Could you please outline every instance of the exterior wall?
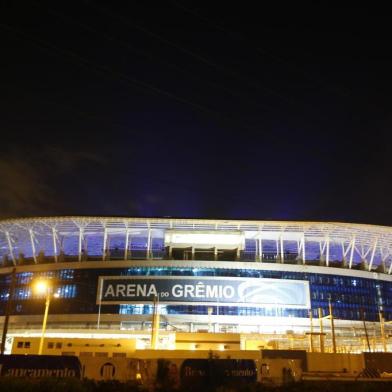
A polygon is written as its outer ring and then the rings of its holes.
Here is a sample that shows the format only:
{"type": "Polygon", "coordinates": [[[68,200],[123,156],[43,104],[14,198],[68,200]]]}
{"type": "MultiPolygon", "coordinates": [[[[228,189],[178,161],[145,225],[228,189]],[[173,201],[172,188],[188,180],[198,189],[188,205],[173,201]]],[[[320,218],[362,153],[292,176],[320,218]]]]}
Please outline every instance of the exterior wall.
{"type": "Polygon", "coordinates": [[[215,350],[213,351],[240,350],[241,348],[241,334],[219,333],[176,333],[176,349],[183,350],[215,350]]]}
{"type": "Polygon", "coordinates": [[[336,372],[359,373],[365,368],[365,363],[363,354],[344,354],[322,353],[307,353],[307,372],[336,372]]]}
{"type": "Polygon", "coordinates": [[[364,358],[364,360],[367,368],[373,369],[377,369],[380,373],[385,373],[389,374],[389,377],[391,377],[392,371],[392,353],[369,352],[365,352],[364,354],[363,352],[364,358]]]}
{"type": "MultiPolygon", "coordinates": [[[[390,382],[391,354],[377,353],[367,353],[356,355],[322,354],[307,354],[303,351],[295,350],[232,351],[228,352],[194,351],[145,350],[134,352],[131,358],[88,357],[70,358],[66,357],[58,358],[46,355],[42,356],[33,355],[26,357],[15,356],[13,366],[6,366],[6,371],[13,370],[19,370],[18,374],[14,373],[8,376],[26,376],[26,372],[19,372],[26,369],[33,377],[39,377],[34,369],[39,369],[41,374],[50,369],[53,362],[69,364],[71,359],[77,370],[75,377],[79,377],[79,368],[81,377],[98,380],[108,380],[131,381],[141,384],[146,387],[178,387],[181,382],[194,382],[204,378],[203,386],[209,386],[211,380],[211,374],[206,378],[204,374],[199,374],[200,367],[193,366],[202,361],[191,361],[203,359],[204,369],[211,369],[211,364],[218,365],[212,367],[213,371],[220,370],[220,374],[212,373],[216,380],[223,383],[227,381],[244,381],[241,371],[245,367],[235,367],[238,362],[248,362],[247,369],[253,368],[253,376],[251,382],[257,380],[267,384],[276,384],[289,383],[295,381],[303,380],[370,381],[381,381],[380,377],[389,377],[390,382]],[[181,367],[193,370],[192,374],[182,372],[181,367]],[[185,380],[181,378],[181,374],[191,378],[185,380]],[[369,375],[377,379],[368,379],[369,375]]],[[[2,356],[1,360],[7,359],[8,364],[13,358],[9,356],[2,356]]],[[[54,377],[65,377],[63,373],[54,377]]]]}
{"type": "Polygon", "coordinates": [[[149,359],[145,360],[135,359],[113,358],[103,358],[97,357],[85,358],[81,357],[80,359],[82,366],[82,376],[89,379],[100,380],[111,380],[113,379],[124,382],[129,380],[138,381],[145,386],[152,385],[156,379],[157,367],[157,361],[149,359]]]}
{"type": "Polygon", "coordinates": [[[303,371],[301,366],[301,360],[297,359],[283,359],[277,358],[273,359],[269,358],[263,358],[261,362],[260,373],[260,380],[265,383],[277,385],[281,384],[285,381],[286,382],[298,381],[301,379],[303,371]],[[284,377],[288,369],[293,379],[288,380],[284,380],[284,377]]]}
{"type": "MultiPolygon", "coordinates": [[[[82,366],[82,373],[84,377],[99,380],[106,380],[115,379],[121,381],[135,381],[146,387],[164,385],[171,388],[179,388],[181,381],[180,373],[181,367],[185,360],[194,359],[201,359],[208,360],[210,353],[201,351],[196,354],[174,352],[169,354],[166,352],[149,352],[147,358],[137,357],[129,359],[80,358],[82,366]],[[159,374],[162,366],[166,368],[166,375],[159,374]]],[[[254,356],[247,356],[241,355],[234,355],[229,358],[233,360],[238,359],[249,359],[257,365],[257,358],[254,356]]],[[[224,382],[223,378],[219,379],[219,374],[218,379],[214,381],[224,382]]],[[[256,366],[257,373],[256,378],[258,380],[259,371],[256,366]]],[[[202,385],[207,388],[210,385],[202,385]]]]}
{"type": "Polygon", "coordinates": [[[277,348],[275,343],[264,339],[258,339],[252,338],[254,339],[246,339],[244,343],[245,347],[245,350],[257,350],[266,349],[270,348],[275,349],[277,348]]]}
{"type": "MultiPolygon", "coordinates": [[[[205,277],[233,277],[307,280],[310,286],[312,316],[317,319],[319,307],[324,317],[329,314],[327,301],[331,300],[338,329],[348,320],[353,328],[364,319],[373,322],[379,321],[379,311],[383,310],[386,321],[392,320],[392,228],[388,227],[327,222],[300,222],[248,221],[153,218],[74,217],[52,217],[5,220],[0,222],[0,317],[5,314],[6,306],[10,303],[10,330],[39,328],[44,306],[44,297],[38,297],[32,292],[31,283],[37,277],[51,278],[60,299],[51,301],[48,328],[70,329],[85,328],[129,329],[148,330],[151,325],[152,304],[97,305],[96,301],[98,277],[103,275],[132,276],[205,277]],[[16,288],[13,298],[9,301],[12,270],[16,270],[16,288]]],[[[233,332],[294,333],[309,329],[308,309],[273,306],[220,306],[194,305],[186,303],[179,305],[160,305],[160,312],[164,317],[160,328],[178,328],[189,331],[206,330],[233,332]]]]}
{"type": "MultiPolygon", "coordinates": [[[[328,314],[328,298],[331,297],[334,307],[335,318],[350,320],[361,320],[361,309],[364,309],[365,320],[377,321],[379,308],[383,307],[386,320],[392,319],[392,277],[388,275],[334,268],[279,264],[224,262],[198,262],[197,266],[190,267],[188,262],[170,262],[153,263],[137,262],[121,268],[111,262],[53,264],[17,267],[17,282],[13,307],[11,313],[15,315],[39,315],[43,313],[43,299],[32,295],[31,284],[33,279],[44,276],[55,279],[60,298],[51,302],[50,315],[63,314],[99,314],[117,314],[132,315],[136,321],[138,315],[148,315],[152,313],[152,306],[147,304],[141,305],[103,305],[100,310],[96,303],[98,276],[107,275],[140,276],[144,275],[169,276],[217,276],[221,277],[232,276],[241,277],[309,280],[310,286],[313,316],[317,318],[317,308],[322,308],[324,315],[328,314]]],[[[212,316],[218,316],[308,317],[307,310],[293,309],[220,306],[213,308],[212,316]]],[[[207,314],[209,306],[193,306],[170,305],[161,307],[161,313],[169,315],[189,314],[202,316],[207,314]]],[[[1,275],[2,270],[0,274],[0,312],[4,312],[11,279],[9,275],[1,275]]]]}
{"type": "MultiPolygon", "coordinates": [[[[114,337],[110,339],[96,338],[77,338],[45,337],[42,355],[73,355],[83,357],[105,357],[109,358],[122,357],[133,357],[137,348],[140,349],[141,341],[145,341],[150,339],[150,334],[143,335],[132,335],[127,339],[114,337]]],[[[228,351],[237,351],[241,350],[241,341],[244,337],[240,334],[220,333],[174,333],[160,335],[160,342],[159,347],[161,348],[179,351],[208,351],[212,350],[223,354],[228,351]],[[165,344],[165,340],[173,343],[165,344]]],[[[14,337],[12,345],[12,354],[37,354],[40,338],[36,337],[18,336],[20,337],[14,337]]],[[[145,344],[149,346],[149,342],[145,344]]]]}
{"type": "MultiPolygon", "coordinates": [[[[100,357],[124,357],[132,355],[136,349],[136,339],[109,339],[63,338],[45,338],[42,353],[42,355],[73,355],[83,357],[91,357],[95,356],[100,357]]],[[[17,337],[13,339],[12,350],[12,354],[37,354],[40,340],[40,338],[34,337],[17,337]]]]}

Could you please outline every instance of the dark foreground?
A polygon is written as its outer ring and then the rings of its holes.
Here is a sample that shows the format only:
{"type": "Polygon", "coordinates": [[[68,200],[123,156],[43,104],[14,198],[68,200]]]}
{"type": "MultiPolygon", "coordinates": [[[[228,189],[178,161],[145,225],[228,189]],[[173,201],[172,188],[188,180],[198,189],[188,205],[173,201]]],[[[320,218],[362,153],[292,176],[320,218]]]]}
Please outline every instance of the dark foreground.
{"type": "MultiPolygon", "coordinates": [[[[169,386],[157,386],[152,389],[148,389],[144,386],[133,383],[121,383],[117,381],[102,381],[98,382],[90,380],[80,380],[72,378],[68,379],[55,379],[51,378],[35,379],[26,379],[8,378],[0,378],[0,391],[19,392],[125,392],[141,392],[145,391],[170,392],[189,392],[189,388],[184,389],[178,388],[174,389],[169,386]]],[[[277,387],[272,387],[263,385],[259,383],[250,384],[242,386],[223,386],[211,388],[206,387],[193,389],[193,391],[212,392],[318,392],[388,392],[392,391],[392,382],[303,382],[277,387]]]]}

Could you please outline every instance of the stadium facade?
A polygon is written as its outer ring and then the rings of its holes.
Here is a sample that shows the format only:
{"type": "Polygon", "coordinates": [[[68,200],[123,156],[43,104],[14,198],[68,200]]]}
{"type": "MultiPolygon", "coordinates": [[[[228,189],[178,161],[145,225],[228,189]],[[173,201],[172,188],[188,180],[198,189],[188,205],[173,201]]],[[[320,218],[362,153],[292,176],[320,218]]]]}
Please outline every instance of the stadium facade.
{"type": "Polygon", "coordinates": [[[205,331],[249,333],[305,333],[310,327],[310,317],[327,316],[332,305],[338,335],[355,335],[367,322],[369,333],[378,334],[380,313],[386,321],[392,320],[392,228],[379,226],[341,223],[211,220],[158,218],[55,217],[6,220],[0,222],[0,311],[3,319],[9,301],[10,332],[38,330],[42,321],[44,299],[33,291],[32,284],[39,276],[50,279],[59,298],[51,302],[47,331],[77,331],[81,333],[95,331],[135,331],[149,329],[154,298],[158,296],[161,319],[160,329],[171,331],[205,331]],[[12,271],[15,271],[14,292],[10,302],[12,271]]]}

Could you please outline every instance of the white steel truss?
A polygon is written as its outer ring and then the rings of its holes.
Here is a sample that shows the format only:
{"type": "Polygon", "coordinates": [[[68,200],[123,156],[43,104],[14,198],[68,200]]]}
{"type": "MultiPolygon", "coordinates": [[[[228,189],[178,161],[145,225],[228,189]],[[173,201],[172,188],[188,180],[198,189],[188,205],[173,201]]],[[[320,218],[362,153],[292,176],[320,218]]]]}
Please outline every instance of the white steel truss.
{"type": "Polygon", "coordinates": [[[146,239],[146,258],[153,257],[153,242],[167,230],[176,230],[216,232],[227,232],[234,231],[243,233],[245,238],[254,241],[254,261],[262,262],[264,253],[267,252],[268,244],[275,243],[276,262],[285,263],[287,258],[286,248],[297,249],[296,262],[304,264],[312,264],[316,259],[320,261],[320,265],[333,266],[339,261],[343,267],[354,268],[359,264],[369,271],[392,273],[392,228],[383,226],[330,222],[249,221],[159,218],[68,217],[40,217],[36,218],[14,219],[0,221],[0,256],[4,262],[7,258],[16,266],[19,262],[19,254],[26,254],[37,264],[42,253],[53,258],[54,263],[59,261],[59,256],[64,250],[63,242],[76,237],[76,258],[81,263],[87,246],[87,238],[98,236],[102,239],[102,261],[107,259],[112,236],[123,236],[124,261],[130,256],[132,244],[137,237],[143,235],[146,239]],[[42,237],[48,240],[43,245],[42,237]],[[44,249],[50,244],[51,250],[44,249]]]}

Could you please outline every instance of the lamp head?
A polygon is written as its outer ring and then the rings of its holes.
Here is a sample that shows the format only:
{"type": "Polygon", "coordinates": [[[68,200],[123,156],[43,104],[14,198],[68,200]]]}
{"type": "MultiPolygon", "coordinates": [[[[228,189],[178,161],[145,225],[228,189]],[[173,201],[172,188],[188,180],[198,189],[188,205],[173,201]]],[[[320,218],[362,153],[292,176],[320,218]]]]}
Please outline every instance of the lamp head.
{"type": "Polygon", "coordinates": [[[47,280],[38,280],[34,285],[34,290],[35,290],[37,294],[47,294],[49,288],[49,284],[47,280]]]}

